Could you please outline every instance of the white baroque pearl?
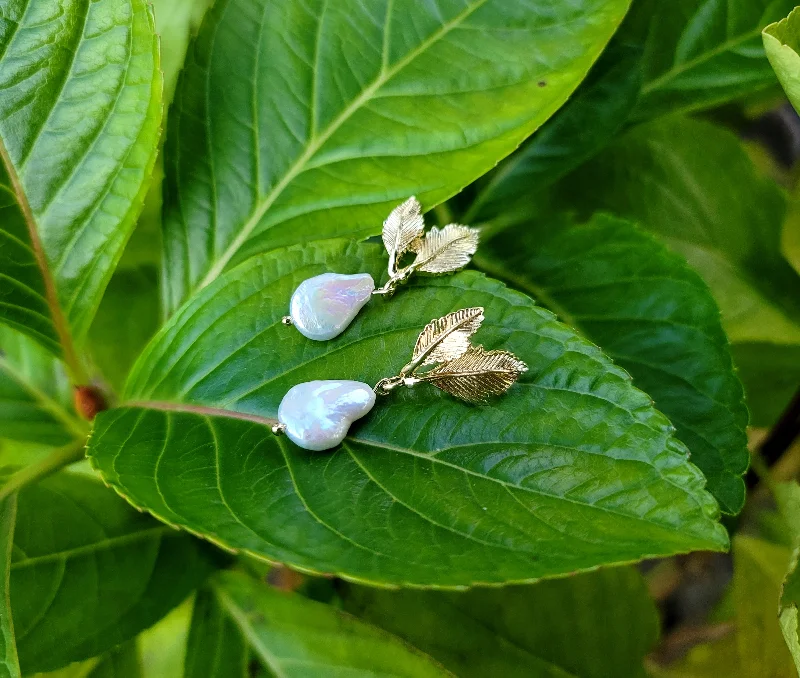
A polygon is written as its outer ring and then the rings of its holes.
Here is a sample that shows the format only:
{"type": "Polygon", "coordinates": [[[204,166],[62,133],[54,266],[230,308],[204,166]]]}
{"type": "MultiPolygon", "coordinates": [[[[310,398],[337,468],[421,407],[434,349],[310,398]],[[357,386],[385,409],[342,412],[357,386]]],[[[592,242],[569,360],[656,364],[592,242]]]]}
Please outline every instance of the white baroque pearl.
{"type": "Polygon", "coordinates": [[[305,449],[316,451],[327,450],[341,443],[347,433],[352,422],[366,415],[373,408],[376,398],[373,389],[367,384],[358,381],[340,380],[317,380],[299,384],[290,389],[281,401],[278,412],[279,422],[284,426],[287,437],[297,445],[305,449]]]}
{"type": "Polygon", "coordinates": [[[293,325],[307,338],[320,341],[328,340],[340,334],[352,321],[369,299],[376,286],[371,275],[365,273],[352,275],[325,273],[303,281],[294,292],[290,304],[290,315],[293,325]]]}

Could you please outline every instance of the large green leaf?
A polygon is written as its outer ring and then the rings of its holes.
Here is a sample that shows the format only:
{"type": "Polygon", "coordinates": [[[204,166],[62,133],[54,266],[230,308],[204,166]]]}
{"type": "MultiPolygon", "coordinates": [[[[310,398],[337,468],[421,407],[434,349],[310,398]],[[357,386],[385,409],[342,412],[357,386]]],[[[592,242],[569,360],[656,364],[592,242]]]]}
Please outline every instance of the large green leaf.
{"type": "Polygon", "coordinates": [[[94,479],[74,474],[59,474],[20,491],[11,567],[11,599],[20,663],[25,673],[54,669],[74,661],[99,655],[154,623],[189,594],[212,569],[213,561],[203,544],[137,513],[94,479]]]}
{"type": "Polygon", "coordinates": [[[71,404],[71,391],[63,364],[28,337],[7,327],[0,326],[0,438],[46,444],[57,446],[66,444],[77,437],[85,437],[87,432],[86,424],[77,419],[71,404]]]}
{"type": "Polygon", "coordinates": [[[0,678],[20,678],[20,670],[16,647],[13,620],[10,601],[10,571],[17,505],[17,495],[13,494],[0,502],[0,678]]]}
{"type": "Polygon", "coordinates": [[[247,676],[247,656],[251,655],[262,663],[270,676],[289,678],[309,678],[313,676],[355,676],[425,678],[453,676],[429,657],[395,637],[326,605],[311,601],[294,594],[282,593],[242,573],[226,572],[215,577],[212,590],[198,596],[187,650],[185,678],[247,676]]]}
{"type": "Polygon", "coordinates": [[[800,110],[800,45],[800,8],[795,8],[787,17],[766,27],[763,32],[763,40],[767,55],[772,66],[789,98],[796,110],[800,110]]]}
{"type": "Polygon", "coordinates": [[[440,661],[461,678],[483,678],[487,676],[502,676],[506,678],[617,678],[643,675],[642,660],[658,638],[658,614],[641,576],[633,568],[614,568],[541,583],[531,586],[496,589],[477,589],[464,593],[412,591],[388,591],[350,585],[343,593],[345,609],[401,637],[440,661]]]}
{"type": "Polygon", "coordinates": [[[228,266],[256,252],[314,239],[376,234],[390,209],[413,193],[428,208],[450,197],[496,164],[561,106],[586,73],[625,14],[629,0],[582,0],[558,4],[547,0],[437,0],[423,4],[409,0],[328,3],[322,0],[299,4],[291,0],[222,0],[208,13],[187,58],[171,112],[166,149],[165,238],[165,304],[170,313],[197,288],[209,284],[228,266]]]}
{"type": "Polygon", "coordinates": [[[718,509],[665,417],[652,408],[650,398],[630,385],[630,377],[592,345],[525,297],[475,272],[413,282],[390,301],[375,300],[338,339],[313,343],[280,323],[292,292],[302,280],[325,271],[381,273],[380,247],[336,240],[293,247],[252,258],[216,281],[181,309],[155,338],[132,371],[126,394],[127,406],[100,414],[90,445],[91,461],[107,481],[134,503],[161,518],[232,547],[304,569],[391,584],[455,586],[479,582],[525,581],[615,562],[703,548],[726,548],[726,533],[715,520],[718,509]],[[308,453],[271,434],[268,425],[289,387],[312,379],[355,378],[371,384],[396,372],[407,361],[419,332],[431,319],[463,307],[484,305],[487,318],[477,338],[489,348],[507,348],[526,361],[530,369],[508,395],[483,407],[468,405],[424,385],[382,400],[339,449],[329,453],[308,453]]]}
{"type": "Polygon", "coordinates": [[[31,335],[56,354],[61,344],[69,363],[76,363],[70,331],[80,339],[88,328],[104,288],[128,238],[141,203],[157,149],[161,112],[161,80],[152,17],[145,0],[4,0],[0,14],[0,225],[0,275],[3,279],[0,301],[0,319],[31,335]]]}
{"type": "Polygon", "coordinates": [[[513,217],[515,203],[532,201],[536,192],[552,184],[596,154],[616,136],[631,112],[638,96],[641,85],[641,51],[613,41],[570,101],[514,154],[507,159],[485,181],[477,182],[476,194],[462,218],[466,223],[485,222],[494,219],[505,222],[513,217]]]}
{"type": "Polygon", "coordinates": [[[645,80],[640,101],[634,114],[636,120],[682,111],[690,111],[719,105],[775,83],[775,76],[765,55],[760,31],[769,23],[785,16],[795,6],[793,0],[645,0],[637,10],[642,16],[649,15],[649,27],[643,64],[645,80]]]}
{"type": "Polygon", "coordinates": [[[692,461],[705,473],[709,488],[726,512],[737,513],[744,503],[745,489],[741,476],[749,464],[746,429],[749,420],[742,387],[733,369],[730,349],[719,319],[719,310],[706,284],[679,256],[629,222],[602,215],[581,226],[559,225],[550,221],[524,224],[505,232],[482,245],[477,262],[481,268],[529,293],[559,315],[562,320],[587,336],[633,376],[635,384],[654,398],[655,404],[675,424],[678,436],[692,452],[692,461]]]}
{"type": "Polygon", "coordinates": [[[786,210],[786,199],[774,182],[759,175],[735,135],[708,123],[676,116],[637,127],[561,183],[559,187],[561,203],[588,216],[596,209],[605,209],[638,222],[643,227],[655,233],[686,258],[709,284],[722,310],[724,327],[733,341],[800,344],[800,277],[781,253],[781,231],[786,210]]]}

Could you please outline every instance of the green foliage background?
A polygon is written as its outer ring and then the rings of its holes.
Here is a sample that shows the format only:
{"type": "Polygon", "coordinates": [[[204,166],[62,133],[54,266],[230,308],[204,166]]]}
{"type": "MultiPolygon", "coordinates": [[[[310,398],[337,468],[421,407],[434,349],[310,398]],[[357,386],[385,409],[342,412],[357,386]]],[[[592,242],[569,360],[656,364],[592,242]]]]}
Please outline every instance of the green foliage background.
{"type": "Polygon", "coordinates": [[[0,677],[345,676],[534,676],[595,678],[637,676],[795,676],[798,659],[798,457],[800,361],[800,232],[795,171],[758,140],[743,141],[765,112],[800,107],[800,10],[784,0],[431,0],[154,0],[0,0],[0,677]],[[435,316],[478,304],[486,309],[478,342],[518,354],[530,368],[506,396],[483,406],[468,405],[428,388],[391,394],[331,452],[309,453],[270,432],[283,393],[302,381],[344,378],[374,383],[402,367],[420,329],[435,316]],[[469,269],[443,278],[418,277],[391,299],[374,299],[340,338],[314,343],[280,324],[292,292],[302,280],[324,272],[385,274],[385,252],[373,241],[390,209],[414,193],[433,224],[467,223],[481,229],[481,245],[469,269]],[[730,549],[733,574],[699,620],[702,632],[675,656],[667,656],[685,628],[664,617],[663,572],[730,549]]]}

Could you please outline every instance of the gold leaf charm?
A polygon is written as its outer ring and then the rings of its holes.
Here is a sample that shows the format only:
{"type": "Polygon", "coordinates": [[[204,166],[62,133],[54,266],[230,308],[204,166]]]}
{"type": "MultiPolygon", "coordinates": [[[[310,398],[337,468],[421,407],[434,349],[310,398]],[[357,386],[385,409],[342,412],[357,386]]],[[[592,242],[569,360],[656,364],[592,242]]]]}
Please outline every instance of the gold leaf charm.
{"type": "Polygon", "coordinates": [[[392,211],[383,224],[382,238],[389,257],[388,272],[390,277],[384,286],[374,290],[373,294],[392,294],[400,283],[404,282],[415,272],[438,274],[455,272],[468,264],[478,245],[479,233],[477,229],[457,224],[450,224],[442,228],[435,227],[423,236],[424,226],[421,204],[413,196],[392,211]],[[404,267],[400,267],[400,259],[408,252],[414,252],[416,256],[413,262],[404,267]]]}
{"type": "Polygon", "coordinates": [[[470,345],[470,338],[479,328],[484,319],[484,310],[481,306],[457,311],[430,322],[418,337],[411,360],[397,376],[382,379],[373,390],[383,396],[398,386],[410,387],[423,382],[430,383],[455,396],[469,402],[481,402],[506,392],[527,369],[527,365],[510,352],[502,350],[487,351],[481,346],[470,345]],[[428,364],[436,366],[424,372],[420,369],[428,364]]]}
{"type": "Polygon", "coordinates": [[[465,353],[470,346],[470,338],[478,330],[484,319],[484,309],[479,307],[460,310],[432,321],[427,325],[419,336],[415,346],[410,365],[423,366],[447,361],[458,357],[465,353]]]}
{"type": "Polygon", "coordinates": [[[426,234],[425,238],[412,243],[412,249],[418,254],[413,264],[415,270],[427,273],[438,274],[454,272],[466,266],[477,249],[479,238],[478,230],[458,224],[450,224],[441,229],[434,227],[426,234]]]}
{"type": "Polygon", "coordinates": [[[392,211],[383,224],[382,238],[390,259],[389,264],[389,271],[390,277],[397,272],[397,262],[402,255],[409,250],[413,242],[422,235],[424,228],[424,222],[422,214],[422,207],[415,197],[411,197],[392,211]]]}
{"type": "Polygon", "coordinates": [[[465,353],[452,361],[441,364],[420,377],[421,381],[428,382],[449,393],[468,402],[482,402],[493,396],[502,395],[513,385],[521,374],[527,370],[526,364],[511,353],[503,350],[486,351],[482,346],[471,346],[465,353]]]}

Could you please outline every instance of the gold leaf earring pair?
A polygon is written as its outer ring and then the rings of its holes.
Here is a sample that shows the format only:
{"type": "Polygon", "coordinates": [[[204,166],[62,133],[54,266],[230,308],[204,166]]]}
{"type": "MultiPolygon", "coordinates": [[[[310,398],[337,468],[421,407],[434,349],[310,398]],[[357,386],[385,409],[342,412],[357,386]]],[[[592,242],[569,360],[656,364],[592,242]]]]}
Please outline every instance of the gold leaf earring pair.
{"type": "Polygon", "coordinates": [[[416,272],[435,275],[455,272],[467,265],[478,247],[479,235],[477,229],[458,224],[450,224],[441,228],[434,227],[425,234],[421,204],[413,196],[393,210],[383,224],[382,239],[389,257],[388,270],[389,280],[378,289],[370,273],[351,274],[325,273],[303,281],[294,292],[290,301],[290,314],[282,319],[285,325],[293,325],[307,338],[320,341],[332,339],[343,332],[373,295],[393,295],[398,285],[407,281],[416,272]],[[414,260],[403,267],[402,259],[413,252],[414,260]]]}
{"type": "Polygon", "coordinates": [[[374,388],[363,382],[344,380],[319,380],[298,384],[289,390],[280,403],[278,414],[279,423],[272,429],[275,434],[286,434],[292,442],[305,449],[316,451],[327,450],[341,443],[353,422],[370,412],[376,402],[376,395],[385,396],[398,387],[413,387],[422,383],[429,383],[462,400],[477,403],[505,393],[527,369],[526,364],[510,352],[502,350],[486,350],[480,345],[473,345],[471,339],[484,320],[484,308],[474,307],[453,312],[430,322],[419,335],[413,350],[411,360],[394,376],[381,379],[374,388]]]}

